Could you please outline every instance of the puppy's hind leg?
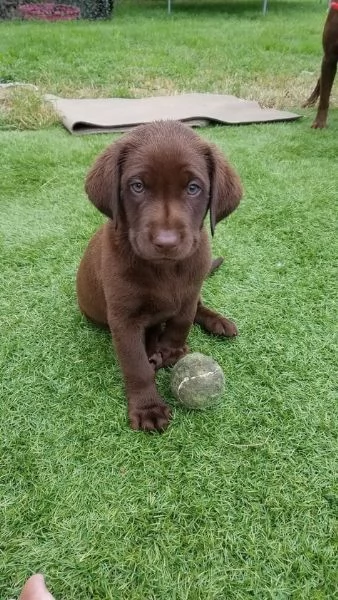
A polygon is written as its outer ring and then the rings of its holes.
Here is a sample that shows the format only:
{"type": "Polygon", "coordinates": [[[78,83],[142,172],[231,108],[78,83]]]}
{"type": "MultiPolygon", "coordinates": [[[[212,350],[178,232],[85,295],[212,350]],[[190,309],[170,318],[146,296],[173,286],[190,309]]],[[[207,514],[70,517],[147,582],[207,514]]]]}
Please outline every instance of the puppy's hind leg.
{"type": "Polygon", "coordinates": [[[201,300],[199,300],[195,317],[194,322],[198,324],[206,331],[214,335],[228,337],[234,337],[238,335],[238,330],[236,326],[233,322],[214,311],[210,309],[202,304],[201,300]]]}
{"type": "MultiPolygon", "coordinates": [[[[213,335],[229,337],[234,337],[239,334],[237,328],[233,322],[205,306],[204,306],[202,302],[199,298],[194,322],[200,325],[204,330],[213,335]]],[[[219,257],[213,260],[209,271],[207,277],[211,275],[221,266],[224,261],[224,257],[219,257]]]]}

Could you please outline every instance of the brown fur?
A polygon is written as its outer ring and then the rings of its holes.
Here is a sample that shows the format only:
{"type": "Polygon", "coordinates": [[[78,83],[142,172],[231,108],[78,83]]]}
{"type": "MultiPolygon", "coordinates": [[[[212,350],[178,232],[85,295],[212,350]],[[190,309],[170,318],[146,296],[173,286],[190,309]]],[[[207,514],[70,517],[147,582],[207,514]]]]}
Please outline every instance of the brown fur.
{"type": "Polygon", "coordinates": [[[207,274],[219,265],[219,260],[212,264],[207,232],[203,227],[204,218],[209,210],[211,230],[237,207],[242,194],[241,184],[237,175],[217,148],[203,140],[188,127],[176,121],[163,121],[137,127],[106,149],[89,172],[86,182],[86,190],[90,200],[109,218],[90,241],[80,265],[77,278],[77,291],[80,310],[95,323],[109,326],[124,377],[131,428],[147,430],[162,430],[169,424],[170,410],[158,394],[155,384],[155,369],[173,364],[187,352],[186,340],[191,326],[194,321],[213,334],[232,337],[238,333],[236,327],[232,322],[203,306],[199,298],[203,281],[207,274]]]}
{"type": "Polygon", "coordinates": [[[311,95],[303,105],[305,107],[315,105],[319,96],[319,104],[317,114],[311,128],[320,129],[326,127],[330,96],[337,69],[338,53],[338,10],[330,7],[324,27],[322,40],[324,53],[321,68],[321,74],[311,95]]]}

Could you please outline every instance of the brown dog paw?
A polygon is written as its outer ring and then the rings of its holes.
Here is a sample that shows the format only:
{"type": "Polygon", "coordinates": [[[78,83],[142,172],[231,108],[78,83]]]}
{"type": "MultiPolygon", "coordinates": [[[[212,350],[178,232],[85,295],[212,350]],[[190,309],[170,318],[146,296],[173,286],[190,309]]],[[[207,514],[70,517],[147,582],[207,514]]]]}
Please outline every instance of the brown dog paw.
{"type": "Polygon", "coordinates": [[[326,126],[326,120],[322,119],[317,119],[312,123],[311,127],[315,129],[324,129],[326,126]]]}
{"type": "Polygon", "coordinates": [[[313,122],[311,127],[315,129],[322,129],[326,127],[327,121],[327,117],[328,111],[325,109],[319,109],[313,122]]]}
{"type": "Polygon", "coordinates": [[[169,423],[171,414],[169,407],[162,401],[160,399],[152,401],[150,399],[148,404],[129,406],[129,417],[131,428],[135,430],[150,431],[164,431],[167,427],[169,423]]]}
{"type": "Polygon", "coordinates": [[[238,335],[238,330],[236,326],[233,322],[226,318],[219,315],[214,316],[210,316],[206,317],[203,325],[206,330],[210,333],[214,335],[228,337],[234,337],[238,335]]]}
{"type": "Polygon", "coordinates": [[[162,356],[160,352],[154,352],[148,359],[150,364],[152,365],[155,370],[155,371],[163,367],[163,360],[162,356]]]}
{"type": "Polygon", "coordinates": [[[187,345],[182,346],[184,347],[176,348],[163,346],[163,347],[159,345],[156,352],[153,355],[149,357],[149,362],[153,365],[156,370],[167,367],[172,366],[180,359],[188,353],[189,349],[187,345]]]}

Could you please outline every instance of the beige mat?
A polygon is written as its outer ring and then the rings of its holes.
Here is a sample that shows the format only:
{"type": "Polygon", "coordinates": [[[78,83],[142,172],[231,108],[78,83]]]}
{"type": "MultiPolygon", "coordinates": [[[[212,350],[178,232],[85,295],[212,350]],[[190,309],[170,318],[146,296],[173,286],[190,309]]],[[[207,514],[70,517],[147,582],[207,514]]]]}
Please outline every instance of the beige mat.
{"type": "Polygon", "coordinates": [[[172,96],[151,97],[140,99],[108,98],[104,99],[65,99],[47,95],[48,100],[52,102],[64,125],[72,135],[126,131],[139,124],[164,119],[174,119],[186,122],[190,126],[205,126],[212,123],[225,124],[243,124],[293,120],[298,119],[300,115],[288,112],[271,109],[261,108],[257,102],[240,99],[235,96],[197,93],[172,96]]]}

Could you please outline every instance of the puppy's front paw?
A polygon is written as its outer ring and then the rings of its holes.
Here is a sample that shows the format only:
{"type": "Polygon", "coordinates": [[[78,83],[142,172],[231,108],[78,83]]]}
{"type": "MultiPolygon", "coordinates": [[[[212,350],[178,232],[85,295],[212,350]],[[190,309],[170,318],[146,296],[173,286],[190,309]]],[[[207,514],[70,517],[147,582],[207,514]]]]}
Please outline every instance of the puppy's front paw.
{"type": "Polygon", "coordinates": [[[169,408],[160,398],[156,399],[149,398],[148,401],[140,401],[136,399],[129,402],[129,417],[131,428],[135,430],[152,431],[164,431],[168,426],[171,414],[169,408]]]}
{"type": "Polygon", "coordinates": [[[154,366],[155,370],[157,370],[163,367],[173,366],[177,361],[188,353],[189,349],[187,345],[177,348],[166,346],[162,346],[159,344],[157,350],[153,355],[149,357],[149,362],[154,366]]]}

